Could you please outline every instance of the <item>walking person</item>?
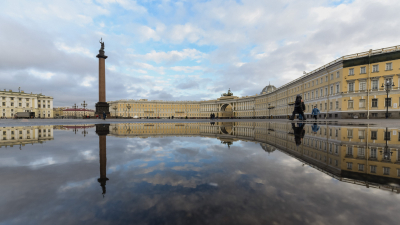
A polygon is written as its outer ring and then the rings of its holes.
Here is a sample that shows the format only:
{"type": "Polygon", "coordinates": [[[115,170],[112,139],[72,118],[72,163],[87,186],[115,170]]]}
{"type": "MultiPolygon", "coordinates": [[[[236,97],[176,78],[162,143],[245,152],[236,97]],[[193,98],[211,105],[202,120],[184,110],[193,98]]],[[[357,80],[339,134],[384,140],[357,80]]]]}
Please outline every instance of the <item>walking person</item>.
{"type": "Polygon", "coordinates": [[[306,119],[304,115],[305,105],[303,100],[302,99],[301,95],[297,95],[296,98],[295,103],[294,110],[291,117],[290,116],[289,120],[294,120],[296,114],[299,114],[300,117],[300,114],[303,118],[303,120],[307,120],[306,119]]]}
{"type": "Polygon", "coordinates": [[[320,111],[317,107],[317,105],[315,105],[313,110],[312,111],[312,115],[315,119],[316,121],[317,119],[317,117],[320,113],[320,111]]]}
{"type": "Polygon", "coordinates": [[[104,110],[103,112],[103,120],[107,119],[106,118],[106,114],[104,110]]]}

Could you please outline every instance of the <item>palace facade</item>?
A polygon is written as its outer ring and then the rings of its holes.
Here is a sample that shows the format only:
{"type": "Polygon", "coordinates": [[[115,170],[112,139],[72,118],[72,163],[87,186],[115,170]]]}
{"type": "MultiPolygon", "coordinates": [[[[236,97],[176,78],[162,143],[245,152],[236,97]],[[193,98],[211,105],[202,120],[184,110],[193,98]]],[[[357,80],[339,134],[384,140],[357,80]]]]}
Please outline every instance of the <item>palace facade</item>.
{"type": "Polygon", "coordinates": [[[5,88],[4,91],[0,91],[1,104],[0,107],[0,118],[13,118],[17,112],[35,112],[35,118],[53,118],[53,97],[47,96],[40,94],[25,93],[24,91],[14,92],[11,89],[7,92],[5,88]]]}
{"type": "Polygon", "coordinates": [[[400,118],[399,104],[400,100],[400,46],[393,46],[344,56],[318,68],[278,88],[271,85],[266,86],[258,95],[240,97],[234,96],[230,91],[216,100],[202,101],[150,101],[146,99],[138,100],[121,100],[108,102],[110,107],[111,116],[142,118],[168,118],[172,116],[179,118],[209,118],[212,113],[221,118],[264,118],[268,117],[277,118],[287,118],[292,112],[296,95],[302,95],[306,106],[305,116],[311,118],[311,110],[316,105],[321,112],[320,118],[385,118],[386,104],[388,105],[390,118],[400,118]],[[387,98],[386,88],[381,85],[388,82],[392,84],[388,100],[387,98]]]}

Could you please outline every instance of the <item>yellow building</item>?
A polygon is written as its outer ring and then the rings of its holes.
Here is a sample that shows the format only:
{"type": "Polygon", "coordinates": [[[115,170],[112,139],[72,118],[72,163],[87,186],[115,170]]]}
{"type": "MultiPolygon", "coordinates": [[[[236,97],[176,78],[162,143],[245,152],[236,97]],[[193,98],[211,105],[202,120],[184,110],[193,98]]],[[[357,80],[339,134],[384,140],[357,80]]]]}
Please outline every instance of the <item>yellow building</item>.
{"type": "Polygon", "coordinates": [[[122,100],[109,102],[111,116],[143,118],[167,118],[173,116],[179,118],[209,118],[212,113],[221,118],[263,118],[271,116],[275,118],[288,118],[292,113],[296,96],[301,94],[306,106],[305,116],[310,119],[312,109],[315,105],[321,111],[320,118],[384,118],[386,111],[386,92],[382,84],[387,82],[392,83],[388,101],[390,118],[400,118],[399,102],[400,98],[400,82],[399,78],[400,72],[400,46],[385,48],[358,53],[341,57],[308,73],[304,72],[302,76],[278,88],[268,84],[259,94],[251,96],[235,97],[230,91],[222,97],[215,100],[203,101],[150,101],[146,99],[138,100],[122,100]]]}
{"type": "Polygon", "coordinates": [[[13,118],[17,112],[35,112],[35,118],[53,118],[53,97],[47,96],[40,94],[25,93],[24,91],[14,92],[12,90],[6,91],[4,88],[4,91],[0,91],[1,104],[0,107],[0,118],[13,118]]]}
{"type": "Polygon", "coordinates": [[[65,118],[70,118],[75,117],[80,118],[88,116],[93,117],[95,113],[95,111],[94,110],[78,108],[64,108],[62,112],[62,116],[65,118]]]}

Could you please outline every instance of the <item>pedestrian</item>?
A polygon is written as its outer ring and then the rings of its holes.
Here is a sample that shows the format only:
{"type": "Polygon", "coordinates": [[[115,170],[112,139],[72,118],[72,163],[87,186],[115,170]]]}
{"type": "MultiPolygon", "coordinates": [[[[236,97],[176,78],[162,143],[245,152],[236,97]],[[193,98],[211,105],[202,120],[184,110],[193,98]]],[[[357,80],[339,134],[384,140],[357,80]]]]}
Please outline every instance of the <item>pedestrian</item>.
{"type": "Polygon", "coordinates": [[[300,114],[303,118],[303,120],[307,120],[306,119],[304,115],[304,112],[305,108],[304,101],[302,99],[301,95],[297,95],[296,98],[295,103],[294,110],[291,117],[290,116],[289,120],[294,120],[296,114],[299,114],[300,117],[300,114]]]}
{"type": "Polygon", "coordinates": [[[103,120],[107,119],[106,118],[106,114],[104,110],[103,112],[103,120]]]}
{"type": "Polygon", "coordinates": [[[317,105],[315,105],[313,110],[312,111],[312,115],[315,119],[316,121],[317,119],[317,115],[321,114],[320,113],[319,108],[318,110],[317,105]]]}

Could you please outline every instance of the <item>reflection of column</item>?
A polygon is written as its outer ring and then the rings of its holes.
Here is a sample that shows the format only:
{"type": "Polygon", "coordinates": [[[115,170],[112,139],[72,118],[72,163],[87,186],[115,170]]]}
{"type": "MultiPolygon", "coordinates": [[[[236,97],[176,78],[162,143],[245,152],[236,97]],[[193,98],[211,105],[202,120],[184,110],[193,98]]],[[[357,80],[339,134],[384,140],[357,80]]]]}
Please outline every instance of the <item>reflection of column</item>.
{"type": "Polygon", "coordinates": [[[106,151],[106,137],[105,135],[101,135],[100,137],[99,135],[99,155],[100,161],[99,159],[100,165],[100,177],[98,180],[99,183],[102,188],[103,193],[103,197],[106,192],[106,189],[105,184],[106,186],[106,181],[109,180],[106,176],[106,166],[107,162],[106,151]]]}
{"type": "Polygon", "coordinates": [[[101,188],[102,186],[102,190],[103,198],[106,191],[106,181],[109,180],[106,176],[106,171],[107,167],[106,166],[107,162],[106,151],[106,136],[109,132],[109,124],[97,124],[96,127],[96,132],[99,136],[99,153],[100,173],[100,178],[98,178],[98,183],[99,181],[101,188]]]}

